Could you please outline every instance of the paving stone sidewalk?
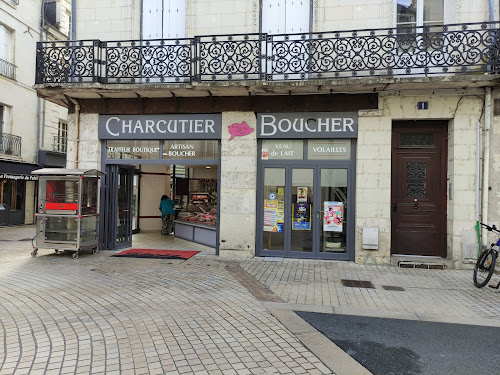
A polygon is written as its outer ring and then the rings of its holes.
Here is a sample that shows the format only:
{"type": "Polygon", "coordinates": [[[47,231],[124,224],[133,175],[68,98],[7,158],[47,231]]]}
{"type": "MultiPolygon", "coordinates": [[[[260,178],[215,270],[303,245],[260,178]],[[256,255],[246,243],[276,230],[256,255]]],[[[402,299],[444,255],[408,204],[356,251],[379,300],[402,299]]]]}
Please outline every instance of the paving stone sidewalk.
{"type": "Polygon", "coordinates": [[[347,262],[296,260],[269,261],[263,258],[223,260],[204,250],[186,261],[110,257],[115,251],[103,251],[93,255],[83,253],[74,261],[69,253],[41,249],[37,258],[30,258],[32,226],[0,229],[0,374],[324,374],[339,373],[336,366],[344,357],[335,349],[322,353],[314,347],[324,347],[327,343],[309,332],[296,317],[284,314],[288,310],[314,311],[443,321],[500,326],[500,293],[490,288],[477,289],[472,285],[472,271],[400,269],[393,267],[362,266],[347,262]],[[342,286],[342,279],[371,281],[375,288],[355,288],[342,286]],[[382,286],[399,286],[405,290],[386,290],[382,286]]]}

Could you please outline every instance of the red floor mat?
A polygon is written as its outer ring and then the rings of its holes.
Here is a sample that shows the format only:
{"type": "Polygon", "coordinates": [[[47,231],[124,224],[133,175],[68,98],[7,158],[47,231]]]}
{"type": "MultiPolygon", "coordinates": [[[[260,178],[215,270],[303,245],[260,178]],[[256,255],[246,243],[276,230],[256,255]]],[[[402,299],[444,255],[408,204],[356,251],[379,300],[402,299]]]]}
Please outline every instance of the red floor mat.
{"type": "Polygon", "coordinates": [[[167,259],[187,259],[200,252],[198,251],[170,250],[151,249],[129,249],[131,250],[126,250],[111,256],[116,257],[121,257],[144,258],[167,259]]]}

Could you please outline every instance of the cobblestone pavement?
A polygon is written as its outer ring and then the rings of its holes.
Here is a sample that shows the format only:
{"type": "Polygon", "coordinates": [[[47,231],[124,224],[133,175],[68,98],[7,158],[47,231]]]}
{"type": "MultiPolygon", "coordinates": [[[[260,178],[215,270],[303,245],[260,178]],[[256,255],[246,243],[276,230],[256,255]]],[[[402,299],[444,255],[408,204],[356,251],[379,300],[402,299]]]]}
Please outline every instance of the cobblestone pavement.
{"type": "MultiPolygon", "coordinates": [[[[333,368],[318,351],[311,351],[314,343],[306,345],[300,339],[299,321],[292,327],[279,318],[285,310],[315,311],[443,321],[500,326],[500,293],[490,288],[477,289],[472,285],[472,271],[400,269],[393,267],[360,266],[349,262],[268,259],[224,260],[215,256],[212,249],[198,248],[201,252],[186,261],[111,257],[116,251],[101,251],[94,255],[82,253],[78,260],[72,260],[71,253],[40,249],[37,259],[30,256],[34,226],[0,229],[0,374],[331,374],[333,368]],[[372,281],[374,288],[355,288],[342,286],[341,279],[372,281]],[[400,286],[405,290],[387,290],[382,287],[400,286]]],[[[134,238],[134,247],[143,247],[148,236],[134,238]]],[[[179,240],[174,242],[178,249],[191,246],[179,240]]],[[[162,241],[153,235],[153,241],[162,241]]]]}
{"type": "Polygon", "coordinates": [[[40,249],[37,258],[30,258],[31,242],[19,240],[30,236],[7,234],[13,232],[0,228],[0,374],[282,374],[326,374],[333,373],[288,330],[243,286],[228,271],[225,263],[212,255],[198,255],[186,261],[110,257],[115,251],[102,251],[94,255],[82,253],[77,260],[73,260],[71,253],[40,249]]]}
{"type": "MultiPolygon", "coordinates": [[[[351,262],[342,262],[286,259],[279,261],[267,261],[257,258],[240,263],[241,267],[285,301],[292,309],[306,311],[341,313],[447,322],[500,326],[500,291],[486,287],[479,289],[474,286],[472,278],[472,270],[443,270],[409,269],[394,267],[357,265],[351,262]],[[346,287],[342,285],[341,279],[368,281],[372,282],[374,288],[346,287]]],[[[491,281],[494,285],[500,281],[500,274],[494,274],[491,281]]]]}

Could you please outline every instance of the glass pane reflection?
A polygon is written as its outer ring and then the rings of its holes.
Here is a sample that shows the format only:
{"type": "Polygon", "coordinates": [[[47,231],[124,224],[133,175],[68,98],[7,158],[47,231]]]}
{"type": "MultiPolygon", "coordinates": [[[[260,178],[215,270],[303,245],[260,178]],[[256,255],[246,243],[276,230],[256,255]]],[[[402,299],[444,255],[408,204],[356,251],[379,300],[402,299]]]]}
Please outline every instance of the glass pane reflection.
{"type": "Polygon", "coordinates": [[[285,168],[264,168],[264,212],[263,235],[263,250],[284,250],[284,232],[283,234],[284,223],[285,177],[285,168]]]}

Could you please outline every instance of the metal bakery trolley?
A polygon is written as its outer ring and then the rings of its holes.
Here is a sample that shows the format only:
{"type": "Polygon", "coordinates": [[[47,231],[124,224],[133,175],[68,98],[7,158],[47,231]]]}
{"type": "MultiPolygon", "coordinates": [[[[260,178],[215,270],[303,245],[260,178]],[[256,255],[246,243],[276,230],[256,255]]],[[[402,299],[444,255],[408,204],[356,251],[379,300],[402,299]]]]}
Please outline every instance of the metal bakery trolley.
{"type": "Polygon", "coordinates": [[[31,254],[35,258],[39,248],[45,248],[54,249],[56,253],[60,250],[73,251],[73,258],[77,259],[81,250],[88,250],[95,254],[99,246],[99,220],[100,216],[99,197],[99,179],[104,173],[94,169],[90,170],[74,169],[44,168],[31,173],[39,176],[38,205],[36,216],[36,237],[34,249],[31,254]]]}

